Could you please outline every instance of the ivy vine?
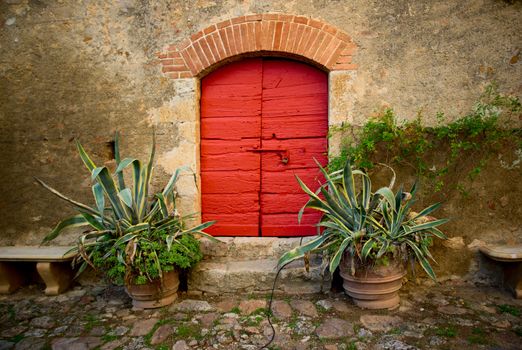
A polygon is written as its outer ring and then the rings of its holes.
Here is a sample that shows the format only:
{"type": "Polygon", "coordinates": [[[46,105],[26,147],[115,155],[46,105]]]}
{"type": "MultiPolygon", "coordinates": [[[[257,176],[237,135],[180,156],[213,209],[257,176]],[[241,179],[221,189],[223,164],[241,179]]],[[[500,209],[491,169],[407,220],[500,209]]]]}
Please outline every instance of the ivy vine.
{"type": "MultiPolygon", "coordinates": [[[[500,93],[496,85],[492,84],[488,86],[468,114],[450,121],[442,111],[436,114],[437,123],[434,127],[424,125],[421,113],[413,120],[400,122],[393,109],[386,109],[376,117],[369,118],[362,128],[357,129],[345,124],[330,129],[330,135],[340,132],[344,135],[339,155],[331,158],[328,165],[329,171],[334,171],[342,168],[348,158],[360,168],[372,169],[377,162],[384,162],[391,165],[408,166],[414,171],[416,176],[431,184],[431,190],[440,191],[445,187],[449,173],[455,175],[455,171],[464,160],[473,163],[465,177],[472,181],[479,175],[491,157],[497,155],[502,166],[501,151],[507,149],[513,150],[516,158],[512,163],[508,164],[504,161],[504,169],[518,168],[522,157],[522,130],[517,125],[522,117],[522,106],[519,98],[500,93]]],[[[453,182],[456,188],[464,195],[469,194],[461,179],[453,182]]]]}

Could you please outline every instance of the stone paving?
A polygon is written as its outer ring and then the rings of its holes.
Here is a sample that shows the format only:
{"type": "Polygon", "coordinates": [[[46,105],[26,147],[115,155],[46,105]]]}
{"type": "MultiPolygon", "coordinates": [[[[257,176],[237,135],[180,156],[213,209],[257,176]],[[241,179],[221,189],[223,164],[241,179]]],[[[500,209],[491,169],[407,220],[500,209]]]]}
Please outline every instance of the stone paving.
{"type": "MultiPolygon", "coordinates": [[[[57,297],[44,296],[39,286],[28,286],[12,295],[0,297],[0,349],[32,350],[43,349],[65,350],[96,349],[108,350],[115,349],[241,349],[250,350],[259,349],[270,339],[272,331],[266,318],[266,296],[241,296],[205,297],[183,293],[178,303],[160,309],[152,310],[133,309],[130,300],[121,287],[77,287],[57,297]]],[[[450,282],[434,286],[417,286],[409,282],[401,291],[402,305],[394,311],[372,311],[359,309],[342,293],[317,294],[304,296],[277,296],[273,304],[273,318],[276,335],[270,349],[522,349],[522,301],[514,299],[507,293],[493,287],[480,287],[450,282]]]]}

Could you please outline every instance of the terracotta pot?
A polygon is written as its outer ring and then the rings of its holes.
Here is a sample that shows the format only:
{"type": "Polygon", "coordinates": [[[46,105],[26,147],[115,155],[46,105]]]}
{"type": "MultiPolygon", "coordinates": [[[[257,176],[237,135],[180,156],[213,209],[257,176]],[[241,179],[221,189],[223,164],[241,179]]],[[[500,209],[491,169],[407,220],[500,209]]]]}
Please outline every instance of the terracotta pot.
{"type": "Polygon", "coordinates": [[[177,269],[163,274],[163,280],[157,279],[152,282],[142,285],[131,284],[125,286],[126,292],[133,300],[133,306],[140,308],[156,308],[168,305],[177,299],[177,293],[179,285],[179,275],[177,269]]]}
{"type": "Polygon", "coordinates": [[[392,309],[398,307],[400,300],[398,292],[402,285],[402,279],[406,273],[404,266],[401,262],[392,260],[387,266],[380,266],[373,264],[369,264],[365,266],[358,264],[355,267],[355,275],[351,273],[351,260],[349,255],[345,254],[340,265],[340,274],[343,279],[343,287],[345,291],[354,301],[359,307],[370,309],[392,309]]]}

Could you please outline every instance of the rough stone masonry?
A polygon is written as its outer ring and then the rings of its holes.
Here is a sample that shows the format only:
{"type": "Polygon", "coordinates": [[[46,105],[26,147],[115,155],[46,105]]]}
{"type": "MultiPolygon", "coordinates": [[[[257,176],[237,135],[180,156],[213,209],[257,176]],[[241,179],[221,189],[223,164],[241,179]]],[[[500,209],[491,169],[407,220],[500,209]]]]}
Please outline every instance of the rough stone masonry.
{"type": "MultiPolygon", "coordinates": [[[[34,184],[32,176],[38,176],[70,196],[90,201],[89,177],[76,154],[73,139],[79,138],[98,163],[113,166],[112,143],[115,130],[122,132],[124,154],[145,158],[149,150],[152,126],[156,128],[158,136],[158,163],[155,170],[154,187],[159,188],[176,167],[187,164],[197,175],[199,163],[199,77],[172,79],[162,71],[158,54],[212,25],[246,15],[275,13],[312,18],[347,34],[356,46],[351,61],[357,70],[331,71],[329,77],[329,116],[331,125],[347,122],[360,127],[372,113],[386,106],[392,106],[401,118],[412,120],[420,111],[428,123],[434,123],[437,110],[455,118],[469,110],[486,84],[496,81],[504,92],[520,96],[522,71],[519,59],[522,40],[519,21],[522,11],[521,1],[477,0],[462,2],[434,1],[324,1],[320,0],[260,1],[94,1],[54,1],[5,0],[0,2],[0,135],[1,149],[0,220],[2,224],[1,245],[36,244],[71,209],[34,184]]],[[[446,234],[465,243],[436,250],[440,265],[437,272],[448,277],[465,275],[477,269],[476,241],[512,241],[521,238],[522,213],[520,172],[501,169],[493,159],[487,177],[474,183],[478,197],[465,203],[451,200],[440,215],[455,217],[446,234]]],[[[179,189],[183,210],[198,212],[200,205],[197,177],[187,175],[182,178],[179,189]]],[[[340,142],[335,138],[330,141],[330,149],[335,152],[340,142]]],[[[70,243],[76,235],[72,233],[57,243],[70,243]]]]}

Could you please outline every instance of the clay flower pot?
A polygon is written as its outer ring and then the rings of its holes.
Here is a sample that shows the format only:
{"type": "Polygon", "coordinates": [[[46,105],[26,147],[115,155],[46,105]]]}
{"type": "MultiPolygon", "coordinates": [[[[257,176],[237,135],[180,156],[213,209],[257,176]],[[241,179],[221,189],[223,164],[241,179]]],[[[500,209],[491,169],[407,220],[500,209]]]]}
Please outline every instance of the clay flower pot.
{"type": "Polygon", "coordinates": [[[355,272],[352,276],[352,269],[350,256],[345,254],[340,264],[340,274],[343,279],[343,287],[345,291],[354,301],[359,307],[370,309],[393,309],[399,306],[400,300],[398,292],[402,285],[402,279],[406,273],[404,265],[399,261],[391,261],[387,266],[373,264],[363,265],[356,264],[355,268],[355,272]]]}
{"type": "Polygon", "coordinates": [[[162,307],[170,304],[177,299],[177,293],[179,285],[179,274],[177,270],[175,270],[164,273],[162,280],[157,279],[152,282],[143,285],[131,284],[127,284],[125,287],[126,292],[133,300],[133,306],[139,308],[143,308],[145,309],[162,307]]]}

